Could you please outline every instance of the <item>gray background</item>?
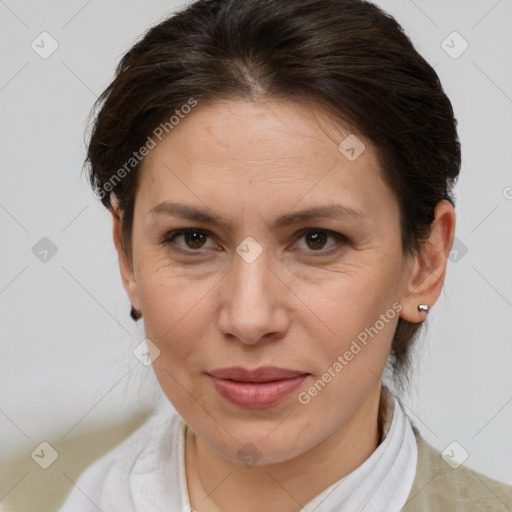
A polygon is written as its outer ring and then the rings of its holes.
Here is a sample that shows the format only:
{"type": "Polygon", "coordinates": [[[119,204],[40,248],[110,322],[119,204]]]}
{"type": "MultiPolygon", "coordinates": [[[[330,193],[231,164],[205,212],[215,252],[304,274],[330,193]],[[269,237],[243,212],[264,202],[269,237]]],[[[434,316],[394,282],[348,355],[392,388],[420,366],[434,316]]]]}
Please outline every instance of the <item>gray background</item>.
{"type": "MultiPolygon", "coordinates": [[[[0,0],[0,156],[1,160],[0,215],[1,236],[0,295],[1,320],[0,395],[0,456],[30,452],[44,440],[64,437],[148,407],[161,395],[152,373],[133,356],[132,350],[143,340],[143,326],[129,319],[129,302],[122,287],[111,232],[111,219],[90,190],[81,170],[84,154],[84,123],[95,98],[109,83],[120,57],[146,29],[182,3],[173,1],[69,0],[56,1],[0,0]],[[30,45],[45,30],[58,42],[58,49],[44,60],[30,45]],[[48,237],[58,250],[41,261],[40,238],[48,237]]],[[[457,253],[452,253],[443,294],[429,315],[426,332],[417,347],[417,373],[411,392],[402,399],[426,440],[441,451],[455,440],[469,453],[466,465],[512,485],[512,341],[510,321],[512,317],[512,142],[511,0],[378,1],[402,23],[420,51],[436,69],[455,108],[463,150],[463,168],[457,188],[457,253]],[[463,48],[463,40],[449,34],[456,30],[470,46],[455,59],[443,47],[455,54],[463,48]]]]}

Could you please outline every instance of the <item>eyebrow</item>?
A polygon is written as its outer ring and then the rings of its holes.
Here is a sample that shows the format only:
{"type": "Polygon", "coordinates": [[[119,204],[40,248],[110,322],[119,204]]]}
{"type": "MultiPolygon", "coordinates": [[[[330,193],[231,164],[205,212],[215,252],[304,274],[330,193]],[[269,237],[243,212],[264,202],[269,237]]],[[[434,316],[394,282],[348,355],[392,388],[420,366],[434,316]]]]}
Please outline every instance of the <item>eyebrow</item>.
{"type": "MultiPolygon", "coordinates": [[[[346,218],[365,219],[366,217],[365,213],[358,209],[338,204],[330,204],[325,206],[315,207],[292,213],[287,213],[278,217],[272,224],[272,228],[277,228],[284,227],[316,219],[346,218]]],[[[180,217],[199,222],[220,226],[225,228],[229,228],[229,222],[218,215],[212,213],[208,210],[189,205],[164,201],[151,209],[149,213],[152,215],[164,215],[180,217]]]]}

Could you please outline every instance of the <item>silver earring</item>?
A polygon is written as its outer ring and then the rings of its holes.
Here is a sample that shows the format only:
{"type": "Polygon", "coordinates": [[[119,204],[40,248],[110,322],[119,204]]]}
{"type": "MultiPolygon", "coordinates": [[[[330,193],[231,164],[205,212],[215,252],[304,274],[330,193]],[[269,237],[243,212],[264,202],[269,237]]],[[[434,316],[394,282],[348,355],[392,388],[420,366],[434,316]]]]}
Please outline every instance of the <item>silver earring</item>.
{"type": "Polygon", "coordinates": [[[424,312],[428,313],[430,308],[429,307],[428,305],[424,304],[419,304],[418,307],[418,311],[420,312],[424,312]]]}

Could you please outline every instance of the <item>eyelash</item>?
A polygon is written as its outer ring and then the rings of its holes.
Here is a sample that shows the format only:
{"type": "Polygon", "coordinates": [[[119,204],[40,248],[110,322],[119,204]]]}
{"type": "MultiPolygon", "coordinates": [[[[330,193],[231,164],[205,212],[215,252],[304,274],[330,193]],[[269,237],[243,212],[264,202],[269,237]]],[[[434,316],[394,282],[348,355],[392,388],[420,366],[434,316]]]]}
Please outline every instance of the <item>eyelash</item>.
{"type": "MultiPolygon", "coordinates": [[[[181,235],[189,233],[199,233],[207,236],[211,238],[212,234],[210,231],[198,228],[183,228],[171,231],[166,234],[161,241],[162,245],[169,246],[174,243],[174,239],[181,235]]],[[[334,238],[343,244],[347,244],[351,242],[345,235],[330,230],[319,228],[305,228],[294,235],[295,243],[304,236],[311,233],[324,233],[334,238]]],[[[328,249],[324,250],[323,249],[306,251],[315,257],[328,256],[336,252],[340,249],[340,244],[338,243],[328,249]]],[[[193,254],[202,255],[202,249],[186,249],[179,246],[171,248],[173,250],[191,255],[193,254]]]]}

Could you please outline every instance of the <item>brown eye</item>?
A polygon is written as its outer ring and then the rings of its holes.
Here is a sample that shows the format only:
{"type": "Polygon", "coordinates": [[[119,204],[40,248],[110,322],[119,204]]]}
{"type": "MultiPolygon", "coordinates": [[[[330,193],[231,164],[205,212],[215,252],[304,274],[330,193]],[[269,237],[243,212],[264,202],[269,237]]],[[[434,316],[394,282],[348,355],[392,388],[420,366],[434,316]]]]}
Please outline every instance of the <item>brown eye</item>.
{"type": "Polygon", "coordinates": [[[297,247],[304,252],[317,256],[328,255],[335,252],[345,244],[349,242],[348,238],[342,234],[323,229],[314,228],[310,228],[300,232],[297,236],[297,247]]]}
{"type": "Polygon", "coordinates": [[[210,239],[209,233],[207,231],[199,229],[190,229],[182,229],[173,231],[169,233],[163,238],[162,243],[164,245],[172,247],[176,249],[192,252],[198,252],[202,249],[214,248],[217,246],[210,239]],[[209,240],[211,244],[210,248],[207,244],[209,240]]]}
{"type": "Polygon", "coordinates": [[[198,249],[202,247],[206,241],[207,237],[204,233],[196,231],[190,231],[183,234],[184,240],[188,247],[194,249],[198,249]]]}
{"type": "Polygon", "coordinates": [[[318,250],[323,249],[328,239],[328,235],[324,232],[311,232],[306,235],[305,241],[308,247],[314,250],[318,250]]]}

